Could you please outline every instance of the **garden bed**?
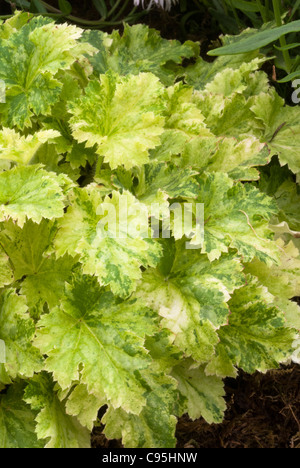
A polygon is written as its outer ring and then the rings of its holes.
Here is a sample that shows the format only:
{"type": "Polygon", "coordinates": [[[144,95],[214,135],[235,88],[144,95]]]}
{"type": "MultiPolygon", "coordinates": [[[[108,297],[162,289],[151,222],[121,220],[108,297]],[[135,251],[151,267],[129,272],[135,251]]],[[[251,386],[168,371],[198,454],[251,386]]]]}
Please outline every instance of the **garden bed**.
{"type": "MultiPolygon", "coordinates": [[[[239,371],[237,379],[227,378],[225,381],[226,400],[227,408],[224,421],[220,424],[209,424],[202,418],[193,421],[186,415],[180,418],[178,422],[176,434],[178,448],[300,448],[300,367],[294,363],[290,365],[283,365],[277,370],[271,371],[265,374],[257,372],[252,375],[250,375],[243,371],[239,371]]],[[[205,52],[216,31],[212,31],[208,33],[210,26],[209,17],[205,17],[201,18],[199,30],[192,27],[188,30],[183,31],[182,24],[180,17],[176,12],[170,15],[156,11],[153,11],[142,21],[151,27],[160,30],[162,36],[171,39],[188,39],[201,42],[205,45],[201,53],[205,52]]],[[[92,438],[92,447],[100,449],[103,448],[121,448],[122,444],[120,440],[108,440],[103,433],[104,426],[99,426],[93,429],[92,438]]],[[[40,348],[44,355],[54,352],[49,344],[49,349],[43,344],[41,336],[46,333],[50,336],[51,323],[46,324],[47,318],[43,324],[42,333],[40,330],[40,348]],[[44,331],[48,324],[49,330],[44,331]]],[[[89,7],[84,11],[75,8],[74,14],[78,15],[89,20],[95,19],[95,11],[89,7]]],[[[38,382],[33,380],[33,384],[27,392],[27,402],[33,403],[33,410],[42,409],[38,407],[35,409],[33,397],[30,393],[36,391],[34,386],[38,382]]],[[[281,130],[285,128],[286,123],[284,123],[274,128],[273,136],[269,136],[267,143],[271,144],[281,130]]],[[[80,190],[84,191],[87,184],[84,173],[80,178],[76,176],[78,180],[84,181],[80,190]]],[[[244,362],[250,373],[253,366],[251,360],[246,357],[244,362]]],[[[275,195],[271,191],[270,187],[264,187],[262,182],[261,190],[271,196],[275,195]]],[[[254,369],[266,369],[263,359],[264,355],[254,369]]],[[[252,227],[247,214],[246,215],[248,223],[243,219],[244,223],[251,227],[252,233],[261,240],[252,227]]],[[[258,263],[258,267],[254,265],[248,272],[256,274],[256,269],[260,273],[259,269],[262,268],[258,263]]],[[[281,319],[278,316],[270,326],[270,333],[272,332],[271,325],[279,328],[278,323],[281,319]]],[[[262,286],[269,287],[268,280],[262,275],[262,286]]],[[[252,344],[250,340],[250,351],[247,350],[248,342],[242,351],[251,354],[252,344]]],[[[186,353],[189,357],[193,352],[197,355],[197,349],[192,348],[186,353]]],[[[286,355],[279,356],[278,363],[282,362],[286,362],[286,355]]],[[[256,312],[256,303],[253,295],[254,304],[251,310],[254,316],[256,312]]],[[[190,372],[193,367],[188,367],[188,361],[186,370],[182,370],[182,374],[190,372]]],[[[295,184],[295,178],[289,174],[289,179],[291,184],[295,184]]],[[[257,304],[257,311],[264,302],[264,296],[262,301],[257,304]]],[[[218,374],[218,361],[216,364],[216,375],[219,377],[223,375],[218,374]]],[[[35,319],[34,313],[35,309],[30,310],[33,319],[35,319]]],[[[240,183],[240,192],[244,191],[244,186],[240,183]]],[[[238,177],[236,174],[236,182],[239,183],[239,177],[242,179],[243,175],[238,177]]],[[[263,328],[258,326],[258,337],[263,328]]],[[[71,109],[75,116],[73,119],[76,124],[76,112],[71,109]]],[[[233,314],[236,304],[232,300],[233,314]]],[[[152,348],[153,356],[158,351],[154,348],[152,348]]],[[[116,295],[120,292],[114,284],[116,295]]],[[[205,362],[200,355],[198,362],[205,362]]],[[[105,411],[100,411],[100,418],[104,415],[105,411]]],[[[267,64],[268,71],[272,72],[272,68],[267,64]]],[[[240,326],[245,327],[242,317],[240,326]]],[[[241,284],[235,285],[237,291],[241,286],[241,284]]],[[[269,306],[269,313],[275,310],[269,306]]],[[[232,364],[237,366],[238,362],[232,361],[232,364]]],[[[226,324],[220,321],[219,327],[226,324]]],[[[251,263],[252,256],[249,260],[244,263],[251,263]]],[[[268,173],[265,174],[266,182],[268,179],[268,173]]],[[[26,277],[21,275],[20,282],[26,277]]],[[[20,121],[20,128],[25,123],[20,121]]],[[[98,180],[98,187],[103,187],[98,180]]],[[[43,315],[43,310],[36,313],[43,315]]],[[[231,306],[228,310],[232,316],[231,306]]],[[[292,333],[288,340],[292,341],[292,333]]],[[[256,190],[253,183],[252,191],[256,190]]],[[[165,256],[169,255],[166,248],[165,256]]],[[[132,191],[136,189],[133,183],[132,191]]],[[[265,292],[265,288],[261,288],[261,291],[265,292]]],[[[242,314],[244,310],[237,310],[242,314]]],[[[22,228],[22,219],[19,226],[22,228]]],[[[52,2],[55,7],[57,2],[52,2]]],[[[86,197],[91,196],[86,192],[86,197]]],[[[158,344],[158,348],[163,341],[163,340],[158,344]]],[[[248,286],[244,286],[246,292],[248,286]]],[[[16,298],[20,300],[16,292],[16,298]]],[[[95,414],[97,416],[98,405],[95,414]]],[[[245,313],[244,320],[247,321],[245,313]]],[[[80,412],[75,414],[81,416],[80,412]]],[[[132,169],[129,162],[129,169],[132,169]]],[[[210,215],[206,221],[210,220],[210,215]]],[[[6,284],[10,284],[9,279],[6,284]]],[[[285,338],[281,338],[283,343],[285,338]]],[[[272,214],[271,207],[269,212],[272,214]]],[[[254,328],[257,324],[258,323],[254,323],[254,328]]],[[[242,338],[240,343],[243,345],[242,338]]],[[[173,195],[174,200],[177,197],[173,195]]],[[[244,268],[250,268],[249,265],[244,268]]],[[[7,301],[10,297],[7,295],[7,301]]],[[[253,348],[255,354],[255,345],[253,348]]],[[[52,370],[49,366],[49,372],[52,370]]],[[[224,375],[233,375],[229,373],[224,375]]],[[[74,383],[72,379],[69,382],[74,383]]],[[[5,206],[9,205],[8,201],[5,206]]],[[[141,292],[145,293],[146,289],[141,292]]],[[[265,364],[269,365],[270,361],[265,364]]],[[[256,291],[254,285],[253,290],[256,291]]],[[[276,366],[276,359],[274,363],[276,366]]]]}
{"type": "MultiPolygon", "coordinates": [[[[290,366],[284,366],[279,370],[270,371],[265,375],[257,373],[251,376],[241,371],[238,379],[227,379],[225,385],[227,405],[227,409],[223,423],[210,425],[202,418],[192,422],[186,415],[178,421],[177,432],[178,448],[300,448],[300,368],[297,364],[290,366]]],[[[105,438],[100,427],[94,430],[92,437],[92,448],[122,448],[121,442],[114,440],[110,441],[105,438]]]]}

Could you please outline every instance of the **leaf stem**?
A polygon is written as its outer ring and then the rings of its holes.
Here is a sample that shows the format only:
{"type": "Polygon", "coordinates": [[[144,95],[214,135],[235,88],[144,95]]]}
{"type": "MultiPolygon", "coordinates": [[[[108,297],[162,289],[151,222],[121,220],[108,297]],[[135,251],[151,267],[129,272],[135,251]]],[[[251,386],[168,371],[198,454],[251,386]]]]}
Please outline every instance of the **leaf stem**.
{"type": "MultiPolygon", "coordinates": [[[[123,4],[120,9],[113,17],[113,19],[114,21],[121,17],[126,9],[130,0],[123,0],[123,4]]],[[[135,13],[134,12],[136,11],[137,7],[136,7],[131,11],[130,15],[135,13]]],[[[108,14],[110,15],[112,11],[111,9],[111,12],[108,14]]]]}
{"type": "Polygon", "coordinates": [[[232,0],[229,0],[229,4],[233,12],[234,17],[237,24],[238,30],[241,26],[241,25],[239,17],[237,11],[232,2],[232,0]]]}
{"type": "MultiPolygon", "coordinates": [[[[68,20],[82,25],[94,27],[97,26],[112,26],[120,24],[123,21],[105,21],[102,17],[98,20],[93,21],[89,20],[86,20],[76,16],[70,15],[64,16],[62,12],[58,9],[50,5],[46,2],[42,0],[40,0],[40,3],[49,11],[56,14],[61,16],[68,20]]],[[[120,4],[121,0],[117,0],[116,4],[114,6],[110,11],[107,16],[107,18],[111,16],[116,9],[119,4],[120,4]]]]}
{"type": "Polygon", "coordinates": [[[256,2],[260,11],[260,13],[264,23],[266,23],[267,22],[266,11],[264,6],[262,5],[261,0],[256,0],[256,2]]]}
{"type": "MultiPolygon", "coordinates": [[[[283,25],[281,14],[281,11],[280,0],[272,0],[273,2],[274,13],[277,26],[279,27],[283,25]]],[[[290,55],[288,50],[283,50],[282,52],[288,74],[290,72],[292,68],[292,63],[290,55]]],[[[280,42],[281,47],[284,48],[287,44],[285,36],[286,35],[282,35],[279,40],[280,42]]]]}
{"type": "Polygon", "coordinates": [[[267,23],[270,19],[270,0],[266,0],[265,12],[267,23]]]}

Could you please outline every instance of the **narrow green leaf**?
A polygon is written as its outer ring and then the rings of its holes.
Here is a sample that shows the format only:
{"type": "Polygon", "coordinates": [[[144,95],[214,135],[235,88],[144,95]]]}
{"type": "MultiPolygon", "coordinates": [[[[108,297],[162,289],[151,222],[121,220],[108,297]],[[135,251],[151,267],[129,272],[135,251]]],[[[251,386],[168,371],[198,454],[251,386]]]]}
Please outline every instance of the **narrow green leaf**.
{"type": "Polygon", "coordinates": [[[232,44],[219,48],[213,50],[208,52],[208,55],[213,56],[228,55],[232,55],[249,52],[259,49],[275,41],[284,35],[293,32],[300,32],[300,20],[297,20],[288,24],[278,27],[261,31],[259,31],[254,35],[247,38],[242,38],[238,41],[232,44]]]}
{"type": "Polygon", "coordinates": [[[282,79],[278,80],[278,83],[286,83],[291,81],[299,77],[300,77],[300,70],[298,70],[288,75],[282,79]]]}
{"type": "Polygon", "coordinates": [[[280,47],[275,44],[274,43],[274,47],[278,50],[283,51],[290,50],[296,48],[300,46],[300,43],[294,43],[292,44],[287,44],[286,46],[280,47]]]}
{"type": "Polygon", "coordinates": [[[108,12],[107,7],[105,1],[106,0],[92,0],[93,2],[93,4],[98,12],[100,13],[102,19],[105,20],[108,12]]]}
{"type": "Polygon", "coordinates": [[[259,6],[258,5],[255,1],[251,1],[235,0],[231,0],[230,3],[236,8],[244,12],[259,12],[260,10],[259,6]]]}
{"type": "Polygon", "coordinates": [[[38,0],[31,0],[30,4],[30,8],[29,11],[35,13],[47,13],[47,10],[45,6],[38,0]]]}
{"type": "Polygon", "coordinates": [[[69,15],[72,11],[72,6],[68,0],[58,0],[59,8],[63,14],[64,15],[69,15]]]}

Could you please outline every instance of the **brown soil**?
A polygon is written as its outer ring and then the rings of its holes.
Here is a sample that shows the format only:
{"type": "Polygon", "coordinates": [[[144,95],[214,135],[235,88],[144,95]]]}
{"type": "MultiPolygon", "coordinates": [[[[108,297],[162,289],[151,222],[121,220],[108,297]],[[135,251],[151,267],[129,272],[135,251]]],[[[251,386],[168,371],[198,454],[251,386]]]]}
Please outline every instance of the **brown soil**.
{"type": "MultiPolygon", "coordinates": [[[[224,422],[218,425],[210,425],[202,419],[191,421],[186,415],[178,421],[177,432],[178,448],[300,448],[300,366],[292,365],[263,375],[258,373],[251,376],[241,372],[237,379],[226,379],[227,407],[224,422]]],[[[102,433],[100,428],[96,428],[92,436],[92,448],[122,448],[121,441],[108,441],[102,433]]]]}

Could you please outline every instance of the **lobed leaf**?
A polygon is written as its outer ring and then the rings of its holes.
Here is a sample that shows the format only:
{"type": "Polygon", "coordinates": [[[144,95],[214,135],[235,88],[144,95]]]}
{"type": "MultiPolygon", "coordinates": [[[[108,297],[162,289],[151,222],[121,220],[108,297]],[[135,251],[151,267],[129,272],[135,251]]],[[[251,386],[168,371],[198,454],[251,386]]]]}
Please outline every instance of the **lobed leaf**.
{"type": "Polygon", "coordinates": [[[66,24],[56,25],[48,18],[39,17],[32,20],[21,28],[12,32],[9,37],[0,39],[1,62],[0,67],[0,78],[6,83],[6,102],[3,106],[4,121],[9,127],[16,126],[22,129],[30,126],[33,115],[46,115],[50,113],[51,107],[58,101],[61,90],[61,83],[54,77],[58,71],[68,69],[76,59],[80,58],[83,52],[91,53],[95,50],[87,44],[81,44],[76,41],[83,32],[75,26],[66,24]]]}
{"type": "Polygon", "coordinates": [[[50,219],[59,218],[63,216],[64,212],[64,198],[63,187],[66,181],[65,176],[57,176],[42,169],[41,166],[28,166],[24,167],[16,167],[8,171],[0,173],[0,221],[11,219],[16,222],[22,228],[28,218],[36,223],[40,223],[43,218],[50,219]]]}
{"type": "Polygon", "coordinates": [[[6,394],[0,394],[0,444],[1,448],[43,448],[43,441],[38,440],[35,430],[35,414],[23,400],[23,387],[19,384],[15,384],[9,387],[6,394]]]}
{"type": "Polygon", "coordinates": [[[209,423],[222,423],[226,404],[223,398],[225,394],[222,379],[215,376],[207,376],[203,368],[193,367],[194,364],[192,360],[184,360],[174,368],[172,374],[178,382],[178,389],[184,400],[182,407],[182,413],[188,413],[190,417],[194,420],[198,419],[202,417],[209,423]]]}
{"type": "Polygon", "coordinates": [[[296,331],[285,326],[285,317],[273,303],[273,297],[257,281],[249,279],[249,284],[236,291],[229,304],[231,312],[227,326],[221,328],[218,333],[220,341],[216,348],[216,354],[206,368],[206,374],[224,377],[229,376],[236,376],[237,372],[235,366],[242,368],[245,372],[252,373],[257,370],[264,373],[270,369],[278,368],[280,363],[284,363],[293,352],[293,343],[296,337],[296,331]]]}
{"type": "Polygon", "coordinates": [[[10,221],[5,224],[5,228],[0,234],[0,240],[5,247],[5,251],[9,258],[15,280],[20,282],[20,293],[26,296],[27,302],[31,312],[34,316],[38,316],[43,312],[43,308],[46,302],[50,309],[58,305],[64,292],[65,284],[71,277],[74,259],[67,255],[57,259],[54,254],[47,256],[47,250],[50,246],[57,230],[55,224],[43,219],[40,225],[28,220],[22,229],[10,221]]]}
{"type": "Polygon", "coordinates": [[[98,31],[88,31],[84,33],[83,40],[87,41],[99,51],[91,60],[95,72],[99,74],[103,74],[110,70],[122,75],[126,75],[131,74],[136,75],[142,72],[150,72],[157,76],[166,85],[171,85],[175,80],[176,76],[181,74],[183,70],[180,66],[183,58],[191,58],[198,53],[197,47],[190,41],[180,44],[177,40],[169,41],[162,38],[156,30],[150,29],[145,25],[139,24],[131,26],[125,23],[123,35],[121,37],[118,31],[113,31],[111,35],[98,31]],[[168,62],[173,65],[168,66],[168,62]]]}
{"type": "Polygon", "coordinates": [[[91,185],[85,189],[75,189],[71,197],[71,204],[67,213],[58,225],[59,230],[54,243],[57,255],[63,255],[67,252],[73,256],[79,255],[79,260],[82,264],[84,274],[96,275],[101,285],[110,285],[114,294],[124,297],[129,296],[135,289],[137,280],[141,279],[141,267],[155,266],[159,261],[161,253],[160,245],[153,239],[148,239],[150,232],[148,225],[148,213],[147,208],[128,192],[120,193],[114,192],[112,198],[108,197],[102,202],[100,193],[95,185],[91,185]]]}
{"type": "Polygon", "coordinates": [[[213,174],[205,174],[199,178],[200,189],[197,202],[205,204],[205,237],[202,252],[206,252],[211,261],[220,257],[222,252],[226,253],[231,248],[236,249],[246,262],[256,257],[267,264],[278,262],[278,249],[272,238],[272,233],[268,227],[268,221],[276,212],[276,206],[273,200],[250,185],[236,184],[225,174],[217,173],[213,174]]]}
{"type": "Polygon", "coordinates": [[[122,438],[125,448],[146,448],[150,447],[165,448],[174,448],[176,443],[175,432],[177,420],[174,414],[176,406],[176,387],[174,379],[161,373],[152,371],[148,371],[144,376],[144,384],[147,389],[146,393],[146,404],[139,416],[133,414],[127,413],[122,409],[114,410],[110,407],[102,420],[105,425],[104,432],[108,438],[122,438]]]}
{"type": "Polygon", "coordinates": [[[73,103],[69,107],[72,114],[71,123],[74,138],[80,143],[86,142],[87,147],[97,146],[97,153],[114,169],[122,165],[127,169],[144,164],[149,161],[149,150],[160,144],[160,136],[163,132],[164,121],[162,114],[164,103],[162,98],[163,88],[159,81],[154,75],[142,73],[137,76],[130,75],[123,77],[115,75],[110,71],[100,77],[100,81],[96,80],[91,81],[85,91],[85,95],[73,103]]]}
{"type": "Polygon", "coordinates": [[[74,280],[73,285],[66,285],[66,292],[60,307],[53,309],[49,314],[42,317],[38,325],[37,337],[35,343],[43,354],[47,354],[46,369],[53,374],[54,378],[64,390],[79,382],[87,386],[88,392],[102,398],[104,394],[108,401],[116,408],[120,407],[135,414],[139,414],[145,404],[144,389],[138,378],[138,372],[151,366],[151,360],[144,346],[144,339],[146,334],[150,335],[156,332],[157,320],[154,314],[139,302],[132,299],[119,303],[112,294],[101,289],[96,279],[84,276],[74,280]]]}
{"type": "Polygon", "coordinates": [[[4,384],[9,384],[18,377],[24,378],[28,378],[33,376],[35,372],[39,372],[42,368],[42,358],[37,348],[32,345],[32,341],[35,333],[35,327],[34,322],[29,318],[28,310],[24,296],[19,296],[14,289],[7,289],[1,291],[0,300],[0,339],[5,343],[5,362],[0,365],[0,382],[4,384]]]}
{"type": "Polygon", "coordinates": [[[145,272],[135,294],[163,318],[162,325],[172,332],[175,345],[187,355],[192,357],[199,362],[205,362],[213,355],[218,339],[215,329],[227,322],[229,313],[228,302],[233,291],[243,285],[245,281],[240,263],[232,255],[224,256],[218,261],[210,263],[207,256],[194,251],[179,248],[172,269],[165,274],[157,270],[149,270],[145,272]]]}
{"type": "Polygon", "coordinates": [[[77,419],[66,414],[64,401],[60,401],[51,377],[47,373],[42,373],[33,377],[30,381],[25,390],[24,399],[37,414],[35,419],[36,423],[36,432],[38,439],[43,440],[46,448],[90,448],[90,434],[88,430],[81,426],[77,419]]]}

